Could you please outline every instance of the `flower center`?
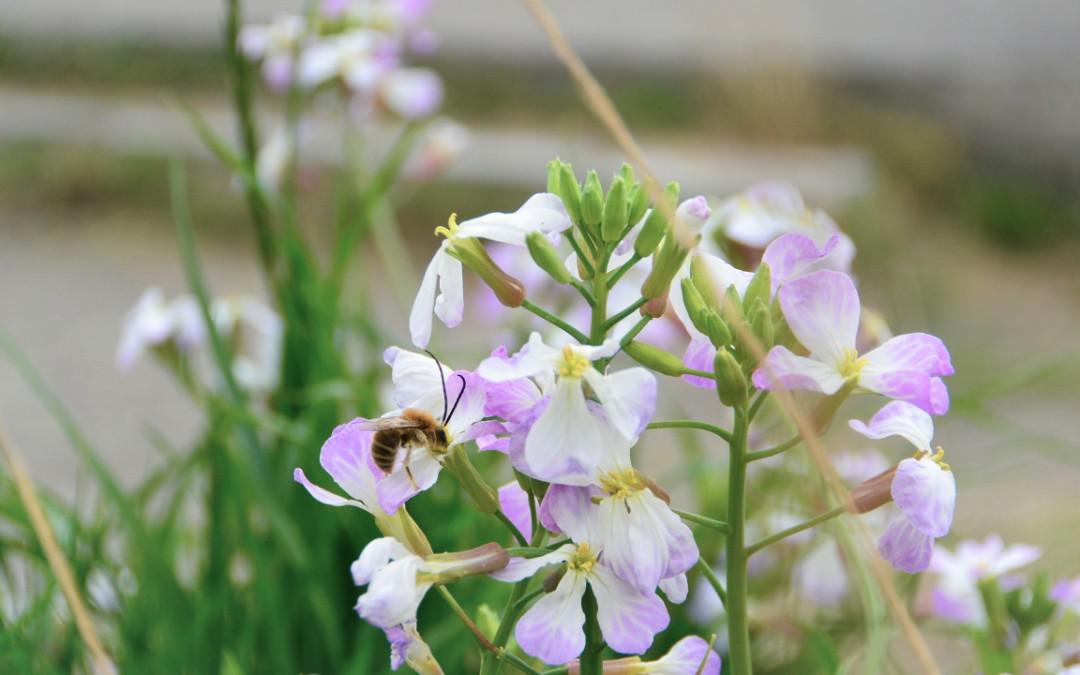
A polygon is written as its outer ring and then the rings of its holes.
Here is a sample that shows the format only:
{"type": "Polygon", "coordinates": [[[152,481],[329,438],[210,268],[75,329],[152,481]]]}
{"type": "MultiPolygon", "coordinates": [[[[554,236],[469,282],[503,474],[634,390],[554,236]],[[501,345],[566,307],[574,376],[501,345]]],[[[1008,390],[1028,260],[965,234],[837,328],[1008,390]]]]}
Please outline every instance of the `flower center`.
{"type": "Polygon", "coordinates": [[[590,366],[588,358],[569,345],[565,345],[562,351],[562,358],[556,368],[557,374],[561,377],[565,377],[579,379],[583,377],[590,366]]]}
{"type": "Polygon", "coordinates": [[[435,228],[434,233],[437,236],[442,236],[447,239],[451,239],[455,237],[458,229],[457,217],[456,213],[451,213],[446,226],[440,226],[435,228]]]}
{"type": "Polygon", "coordinates": [[[919,460],[923,458],[928,458],[937,464],[944,471],[950,471],[951,469],[950,465],[944,461],[944,451],[942,447],[938,446],[933,454],[926,450],[920,450],[914,454],[915,459],[919,460]]]}
{"type": "Polygon", "coordinates": [[[858,352],[853,348],[846,348],[844,354],[844,356],[839,368],[841,374],[845,380],[851,380],[857,378],[861,371],[867,364],[867,359],[859,356],[858,352]]]}
{"type": "Polygon", "coordinates": [[[597,555],[591,551],[588,543],[580,543],[568,563],[568,569],[587,573],[591,572],[597,561],[597,555]]]}
{"type": "Polygon", "coordinates": [[[598,481],[601,489],[611,497],[620,498],[627,498],[642,490],[647,489],[647,485],[638,472],[634,468],[616,471],[602,475],[598,481]]]}

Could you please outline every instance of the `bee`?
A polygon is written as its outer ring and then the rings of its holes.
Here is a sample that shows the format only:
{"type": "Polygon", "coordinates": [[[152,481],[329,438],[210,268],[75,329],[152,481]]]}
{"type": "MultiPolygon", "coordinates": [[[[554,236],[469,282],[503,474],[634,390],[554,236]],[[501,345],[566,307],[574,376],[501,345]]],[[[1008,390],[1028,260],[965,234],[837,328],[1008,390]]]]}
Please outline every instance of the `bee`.
{"type": "Polygon", "coordinates": [[[372,420],[371,425],[375,432],[372,438],[372,458],[375,465],[387,475],[393,471],[399,454],[404,450],[402,465],[410,483],[414,489],[419,489],[410,468],[410,460],[413,449],[417,447],[425,447],[432,456],[439,460],[448,450],[449,440],[446,427],[457,408],[465,391],[466,383],[464,376],[456,375],[461,381],[461,388],[452,407],[448,405],[447,387],[443,366],[435,356],[425,350],[438,367],[441,380],[444,406],[441,418],[437,419],[430,413],[413,408],[405,408],[400,415],[372,420]]]}

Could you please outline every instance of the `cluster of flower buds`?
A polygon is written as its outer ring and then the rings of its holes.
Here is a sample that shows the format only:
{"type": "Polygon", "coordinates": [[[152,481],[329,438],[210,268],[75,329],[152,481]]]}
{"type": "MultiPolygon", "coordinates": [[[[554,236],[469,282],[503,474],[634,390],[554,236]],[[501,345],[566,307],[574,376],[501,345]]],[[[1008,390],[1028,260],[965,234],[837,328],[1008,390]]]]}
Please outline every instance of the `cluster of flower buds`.
{"type": "MultiPolygon", "coordinates": [[[[405,502],[433,485],[444,467],[456,477],[479,510],[503,516],[531,554],[510,556],[498,570],[477,562],[462,569],[519,584],[540,578],[542,591],[515,619],[517,643],[529,656],[571,669],[586,649],[590,620],[606,645],[620,654],[643,654],[669,622],[667,603],[682,603],[688,592],[687,572],[700,557],[695,538],[664,490],[635,466],[632,451],[656,411],[659,373],[715,390],[721,404],[746,413],[751,401],[775,390],[816,392],[821,398],[814,415],[823,430],[849,395],[875,394],[891,399],[868,423],[852,421],[853,429],[875,440],[897,434],[915,445],[915,454],[855,489],[856,511],[867,512],[895,500],[899,511],[880,540],[880,551],[897,568],[914,573],[928,567],[934,540],[950,530],[956,485],[941,450],[932,450],[933,416],[947,412],[949,395],[941,378],[954,373],[943,342],[927,334],[903,334],[859,352],[862,306],[849,270],[854,247],[826,215],[807,211],[796,191],[782,184],[761,185],[713,210],[704,196],[680,200],[678,184],[652,191],[625,165],[605,188],[594,171],[581,182],[569,164],[556,160],[549,165],[547,191],[531,197],[515,212],[487,214],[435,228],[442,240],[424,275],[408,321],[413,344],[426,349],[432,337],[434,315],[450,328],[463,322],[465,308],[463,268],[473,272],[505,307],[525,309],[560,332],[533,332],[519,349],[498,347],[473,370],[446,368],[426,355],[395,347],[384,354],[392,370],[394,410],[375,420],[357,420],[336,431],[322,451],[322,465],[351,497],[343,498],[312,485],[299,469],[295,477],[324,504],[358,506],[374,514],[381,529],[401,547],[387,569],[413,559],[406,573],[363,575],[361,614],[382,627],[415,636],[415,609],[432,576],[430,552],[416,542],[423,537],[403,509],[405,502]],[[548,283],[585,301],[588,325],[571,313],[551,313],[529,300],[538,297],[523,268],[503,269],[485,241],[519,252],[518,262],[539,268],[548,283]],[[495,490],[473,466],[467,450],[474,443],[479,450],[505,453],[518,479],[495,490]],[[682,334],[683,357],[646,338],[643,328],[666,322],[682,334]],[[374,598],[409,599],[391,619],[372,620],[374,598]],[[638,362],[638,367],[611,367],[621,352],[638,362]],[[398,584],[396,594],[384,595],[383,584],[398,584]]],[[[697,657],[680,660],[681,646],[656,663],[631,657],[606,663],[605,672],[717,673],[720,661],[699,637],[679,645],[693,645],[697,657]]]]}
{"type": "MultiPolygon", "coordinates": [[[[201,308],[193,296],[181,295],[168,302],[160,288],[152,287],[145,291],[125,317],[116,357],[117,367],[124,372],[129,372],[145,354],[152,353],[180,375],[190,384],[193,376],[191,366],[194,359],[208,351],[209,333],[201,308]]],[[[253,393],[267,393],[275,387],[279,378],[283,331],[282,321],[277,313],[255,298],[248,296],[228,296],[214,300],[208,309],[215,330],[230,348],[233,376],[241,387],[253,393]]]]}

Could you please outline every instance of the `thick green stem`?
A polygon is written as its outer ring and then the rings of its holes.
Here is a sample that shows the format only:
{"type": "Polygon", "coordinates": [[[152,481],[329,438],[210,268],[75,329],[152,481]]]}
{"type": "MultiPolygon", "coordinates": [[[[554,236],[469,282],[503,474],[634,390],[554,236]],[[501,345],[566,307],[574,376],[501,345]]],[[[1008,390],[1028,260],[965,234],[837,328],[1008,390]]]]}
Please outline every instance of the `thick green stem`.
{"type": "Polygon", "coordinates": [[[527,299],[522,302],[521,307],[555,326],[559,328],[575,339],[584,344],[590,342],[589,337],[565,321],[546,310],[534,304],[527,299]]]}
{"type": "Polygon", "coordinates": [[[748,424],[746,407],[735,408],[735,421],[729,445],[730,451],[728,509],[728,520],[731,530],[727,537],[726,544],[727,559],[726,610],[728,618],[730,675],[750,675],[752,671],[747,604],[747,552],[745,548],[746,454],[748,424]]]}

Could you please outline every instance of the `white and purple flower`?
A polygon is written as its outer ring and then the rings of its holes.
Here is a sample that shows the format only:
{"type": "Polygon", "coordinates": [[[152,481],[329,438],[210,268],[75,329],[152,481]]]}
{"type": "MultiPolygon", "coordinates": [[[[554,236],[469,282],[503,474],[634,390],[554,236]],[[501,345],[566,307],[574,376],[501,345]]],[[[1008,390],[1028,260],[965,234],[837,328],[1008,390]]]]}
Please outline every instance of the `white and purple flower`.
{"type": "Polygon", "coordinates": [[[948,391],[940,377],[954,374],[948,351],[939,338],[923,333],[913,333],[896,336],[862,356],[855,349],[861,307],[858,294],[848,275],[831,270],[818,270],[804,277],[786,283],[778,290],[778,298],[786,321],[793,334],[810,353],[803,357],[782,346],[773,347],[762,364],[753,374],[753,383],[760,389],[809,390],[833,395],[846,385],[855,386],[889,397],[912,403],[932,414],[944,414],[949,407],[948,391]]]}
{"type": "Polygon", "coordinates": [[[482,362],[476,373],[491,383],[520,382],[524,377],[551,384],[545,390],[546,406],[529,428],[524,447],[523,459],[532,475],[543,480],[571,485],[591,485],[602,465],[629,465],[629,447],[645,427],[655,410],[656,377],[645,368],[633,368],[606,374],[595,369],[591,362],[614,355],[619,347],[615,340],[600,346],[566,345],[560,350],[545,344],[539,334],[534,332],[525,346],[510,358],[492,357],[482,362]],[[605,443],[605,430],[609,425],[625,440],[613,446],[605,443]],[[591,403],[586,389],[599,403],[591,403]]]}
{"type": "Polygon", "coordinates": [[[117,368],[123,372],[129,371],[147,351],[170,347],[181,354],[189,354],[205,344],[207,336],[206,326],[195,298],[189,295],[181,295],[167,303],[163,293],[157,286],[145,290],[132,309],[125,315],[116,357],[117,368]]]}
{"type": "Polygon", "coordinates": [[[930,571],[939,575],[938,582],[932,592],[933,611],[937,616],[956,623],[976,627],[986,626],[987,619],[978,585],[983,579],[1001,579],[1005,575],[1038,559],[1042,551],[1034,546],[1022,544],[1006,547],[1001,537],[995,534],[988,537],[982,542],[971,540],[960,542],[953,553],[940,547],[935,550],[929,567],[930,571]]]}
{"type": "Polygon", "coordinates": [[[431,311],[448,327],[455,327],[462,321],[464,310],[464,296],[462,263],[451,255],[449,249],[458,240],[472,238],[489,240],[524,248],[526,236],[535,230],[551,236],[568,229],[572,223],[559,197],[549,193],[539,193],[531,197],[514,213],[491,213],[457,224],[453,215],[447,226],[437,228],[435,232],[445,238],[426,269],[409,318],[410,333],[414,344],[422,349],[430,341],[432,329],[431,311]]]}
{"type": "Polygon", "coordinates": [[[533,558],[512,558],[509,565],[491,576],[502,581],[518,581],[530,577],[545,567],[565,564],[565,570],[554,591],[541,597],[518,622],[514,635],[526,653],[550,664],[563,664],[577,658],[585,646],[585,615],[581,603],[586,587],[591,588],[597,604],[596,618],[608,646],[621,653],[643,653],[652,643],[652,637],[668,626],[667,608],[655,589],[644,591],[625,581],[607,564],[604,551],[597,543],[599,534],[593,504],[584,491],[574,491],[549,506],[549,515],[571,541],[550,553],[533,558]]]}
{"type": "MultiPolygon", "coordinates": [[[[719,675],[721,667],[721,660],[719,656],[703,638],[696,636],[688,636],[676,642],[664,656],[654,661],[642,661],[639,656],[605,661],[603,665],[603,675],[719,675]]],[[[580,675],[580,666],[578,662],[572,662],[568,668],[569,675],[580,675]]]]}
{"type": "Polygon", "coordinates": [[[910,573],[925,571],[930,562],[935,539],[946,535],[951,527],[955,508],[956,490],[955,477],[948,464],[944,462],[944,452],[940,447],[931,451],[934,429],[932,417],[920,408],[902,401],[892,401],[879,410],[867,424],[855,419],[848,423],[855,431],[870,438],[880,439],[896,435],[907,439],[917,450],[915,456],[899,462],[891,484],[891,495],[901,512],[892,520],[879,540],[879,552],[897,569],[910,573]]]}

